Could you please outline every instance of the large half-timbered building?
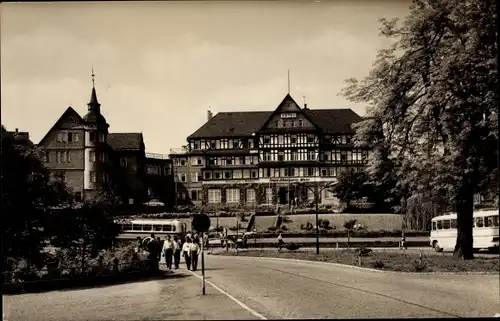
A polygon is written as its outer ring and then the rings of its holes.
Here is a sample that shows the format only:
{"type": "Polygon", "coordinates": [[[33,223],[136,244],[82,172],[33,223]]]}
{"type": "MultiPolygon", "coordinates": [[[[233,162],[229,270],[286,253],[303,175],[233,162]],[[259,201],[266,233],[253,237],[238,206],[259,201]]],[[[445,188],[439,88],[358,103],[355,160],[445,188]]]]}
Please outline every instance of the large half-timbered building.
{"type": "Polygon", "coordinates": [[[257,204],[288,204],[292,199],[300,204],[314,200],[314,191],[321,190],[320,203],[325,204],[333,204],[337,201],[325,186],[336,182],[337,176],[342,170],[359,168],[365,165],[368,151],[355,148],[351,141],[353,133],[351,126],[362,118],[350,109],[310,109],[305,106],[301,108],[288,94],[274,111],[264,112],[227,112],[219,113],[213,117],[209,111],[208,122],[187,138],[189,147],[186,153],[171,155],[174,160],[174,171],[180,173],[177,182],[184,187],[185,194],[176,196],[188,200],[192,194],[198,197],[193,203],[203,205],[222,204],[251,207],[257,204]],[[196,170],[196,182],[190,182],[191,174],[175,159],[183,159],[186,168],[192,165],[196,170]],[[181,176],[185,183],[179,181],[181,176]]]}

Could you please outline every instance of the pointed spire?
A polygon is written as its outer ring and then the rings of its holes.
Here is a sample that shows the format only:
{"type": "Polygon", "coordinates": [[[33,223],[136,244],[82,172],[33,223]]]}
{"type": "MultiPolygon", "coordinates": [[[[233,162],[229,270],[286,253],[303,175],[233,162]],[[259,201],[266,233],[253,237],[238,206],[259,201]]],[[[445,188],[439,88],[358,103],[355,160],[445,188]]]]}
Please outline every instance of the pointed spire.
{"type": "Polygon", "coordinates": [[[100,106],[100,105],[97,98],[95,87],[95,79],[94,68],[92,64],[92,75],[91,73],[92,79],[92,87],[91,96],[90,100],[88,104],[90,110],[91,105],[92,106],[100,106]]]}

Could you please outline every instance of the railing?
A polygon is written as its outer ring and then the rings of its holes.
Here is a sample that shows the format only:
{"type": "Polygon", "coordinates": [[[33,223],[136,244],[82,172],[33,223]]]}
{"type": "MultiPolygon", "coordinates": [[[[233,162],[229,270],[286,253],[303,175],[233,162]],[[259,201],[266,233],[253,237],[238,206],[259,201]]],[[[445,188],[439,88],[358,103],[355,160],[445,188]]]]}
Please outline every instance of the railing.
{"type": "Polygon", "coordinates": [[[183,148],[177,148],[173,149],[170,149],[170,154],[178,155],[187,153],[188,151],[187,149],[183,148]]]}
{"type": "Polygon", "coordinates": [[[161,159],[169,159],[168,155],[166,154],[150,153],[146,153],[146,157],[148,158],[161,159]]]}

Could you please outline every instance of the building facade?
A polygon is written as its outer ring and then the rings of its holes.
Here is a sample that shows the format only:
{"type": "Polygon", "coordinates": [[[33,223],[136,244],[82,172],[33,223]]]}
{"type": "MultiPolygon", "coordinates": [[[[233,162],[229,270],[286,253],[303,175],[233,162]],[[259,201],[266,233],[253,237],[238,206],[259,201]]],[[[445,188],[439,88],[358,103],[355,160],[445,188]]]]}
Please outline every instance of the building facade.
{"type": "Polygon", "coordinates": [[[288,94],[274,111],[262,112],[230,112],[218,113],[214,118],[209,111],[207,122],[189,137],[187,149],[183,153],[171,154],[178,184],[182,185],[181,189],[186,191],[182,197],[197,196],[197,202],[202,205],[217,205],[224,204],[229,206],[250,207],[261,204],[284,205],[290,204],[292,200],[300,205],[315,200],[315,193],[319,193],[320,204],[338,204],[338,201],[326,187],[336,182],[338,174],[344,170],[357,170],[366,164],[368,151],[355,148],[351,141],[353,133],[351,125],[362,119],[350,109],[320,109],[312,110],[305,106],[301,108],[288,94]]]}
{"type": "MultiPolygon", "coordinates": [[[[68,107],[62,115],[42,139],[38,145],[45,153],[45,165],[50,171],[52,179],[56,179],[64,181],[69,189],[73,191],[77,201],[90,200],[101,188],[110,188],[120,197],[123,203],[132,205],[145,202],[148,198],[147,176],[146,171],[147,160],[145,152],[145,146],[142,133],[109,133],[109,126],[105,118],[101,113],[101,106],[98,101],[95,86],[93,86],[86,116],[81,117],[72,107],[68,107]]],[[[164,178],[167,185],[171,178],[164,178]]]]}
{"type": "Polygon", "coordinates": [[[175,195],[175,190],[173,176],[173,171],[172,160],[168,158],[168,155],[147,153],[146,156],[146,165],[145,170],[146,174],[145,179],[145,183],[147,187],[147,195],[149,200],[157,200],[163,203],[167,207],[171,207],[175,205],[174,197],[175,195]]]}

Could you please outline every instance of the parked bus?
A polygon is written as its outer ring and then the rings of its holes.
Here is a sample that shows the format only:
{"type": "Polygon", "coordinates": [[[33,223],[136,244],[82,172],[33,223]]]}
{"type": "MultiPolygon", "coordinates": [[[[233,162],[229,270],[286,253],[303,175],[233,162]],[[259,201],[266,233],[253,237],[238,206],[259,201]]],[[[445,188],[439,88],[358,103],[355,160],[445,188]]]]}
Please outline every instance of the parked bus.
{"type": "MultiPolygon", "coordinates": [[[[487,249],[491,251],[498,250],[499,244],[499,215],[498,211],[478,211],[473,213],[473,246],[474,250],[487,249]]],[[[431,223],[430,244],[436,252],[440,252],[444,250],[454,250],[457,237],[457,214],[455,213],[439,216],[432,218],[431,223]]]]}
{"type": "Polygon", "coordinates": [[[167,235],[183,237],[186,233],[187,229],[186,223],[178,220],[160,219],[136,219],[126,220],[118,220],[117,223],[121,225],[122,231],[118,238],[121,239],[127,239],[134,240],[138,237],[144,238],[149,237],[151,233],[162,238],[167,235]]]}

